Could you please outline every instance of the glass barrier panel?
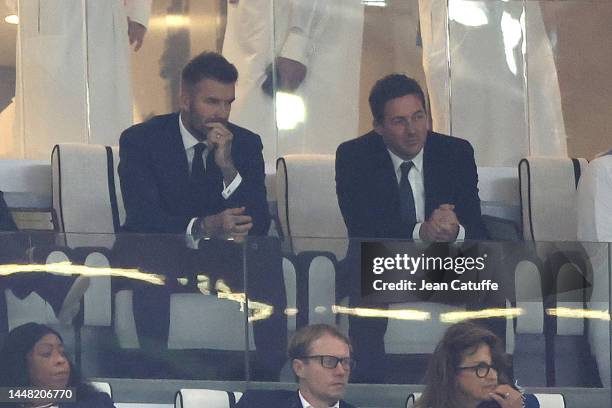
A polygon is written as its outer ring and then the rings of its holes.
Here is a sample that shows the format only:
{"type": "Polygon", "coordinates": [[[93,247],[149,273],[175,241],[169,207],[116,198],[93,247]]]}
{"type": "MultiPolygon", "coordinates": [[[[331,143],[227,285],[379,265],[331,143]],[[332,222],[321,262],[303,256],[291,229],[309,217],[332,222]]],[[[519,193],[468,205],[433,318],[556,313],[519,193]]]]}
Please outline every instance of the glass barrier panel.
{"type": "Polygon", "coordinates": [[[244,245],[231,241],[209,240],[187,241],[185,235],[159,235],[33,234],[0,234],[2,300],[3,336],[20,325],[30,322],[45,324],[63,335],[69,356],[85,378],[122,378],[242,381],[246,379],[245,349],[254,349],[253,334],[246,334],[247,320],[244,293],[244,245]]]}
{"type": "MultiPolygon", "coordinates": [[[[470,141],[475,151],[476,163],[480,166],[515,166],[521,158],[530,154],[529,132],[526,122],[527,114],[526,88],[525,84],[524,37],[525,6],[522,1],[491,1],[449,0],[448,5],[448,48],[450,108],[450,134],[470,141]]],[[[444,34],[440,23],[438,36],[444,34]]]]}
{"type": "Polygon", "coordinates": [[[530,109],[530,126],[532,135],[544,132],[547,137],[537,144],[538,151],[545,152],[562,148],[566,137],[567,157],[583,157],[590,160],[599,153],[607,151],[611,148],[612,140],[607,130],[610,126],[610,93],[612,82],[601,67],[606,66],[612,61],[612,51],[605,45],[612,32],[606,21],[612,12],[612,4],[607,1],[596,0],[576,1],[527,1],[527,53],[526,57],[530,70],[527,80],[530,104],[538,109],[530,109]],[[530,30],[534,20],[542,20],[544,29],[534,36],[530,30]],[[545,34],[549,43],[543,44],[541,34],[545,34]],[[548,104],[541,104],[545,97],[548,104]],[[558,108],[559,100],[562,110],[558,108]]]}
{"type": "Polygon", "coordinates": [[[0,158],[17,158],[22,157],[22,141],[15,134],[13,130],[15,110],[15,87],[17,78],[16,65],[16,49],[18,26],[18,14],[15,6],[8,4],[0,4],[0,10],[3,20],[0,29],[0,53],[2,61],[0,63],[0,132],[3,136],[0,143],[0,158]]]}
{"type": "MultiPolygon", "coordinates": [[[[563,393],[567,401],[580,401],[579,394],[589,394],[594,404],[607,404],[610,399],[610,276],[609,245],[605,243],[569,242],[512,242],[468,241],[451,244],[383,240],[295,237],[283,242],[282,271],[284,284],[273,291],[284,290],[286,298],[285,315],[289,344],[287,361],[280,372],[280,383],[291,383],[303,364],[322,364],[311,359],[312,350],[305,356],[296,356],[295,338],[303,340],[305,326],[327,324],[352,341],[351,356],[357,363],[347,369],[346,380],[353,384],[414,384],[427,385],[426,374],[428,365],[440,362],[435,350],[445,336],[458,343],[456,330],[477,330],[459,323],[469,320],[489,331],[477,335],[496,339],[492,345],[494,362],[500,365],[497,374],[500,382],[515,382],[529,393],[563,393]],[[568,389],[578,389],[577,395],[566,395],[568,389]]],[[[273,281],[247,267],[247,292],[261,284],[257,276],[271,286],[273,281]]],[[[260,247],[271,238],[249,238],[248,245],[260,247]]],[[[342,357],[343,348],[324,349],[337,357],[342,357]]],[[[263,295],[266,304],[273,304],[272,293],[263,295]]],[[[267,385],[258,383],[248,386],[255,389],[265,389],[267,385]]],[[[255,361],[261,356],[261,349],[256,349],[255,361]]],[[[458,358],[470,359],[461,354],[458,358]]]]}

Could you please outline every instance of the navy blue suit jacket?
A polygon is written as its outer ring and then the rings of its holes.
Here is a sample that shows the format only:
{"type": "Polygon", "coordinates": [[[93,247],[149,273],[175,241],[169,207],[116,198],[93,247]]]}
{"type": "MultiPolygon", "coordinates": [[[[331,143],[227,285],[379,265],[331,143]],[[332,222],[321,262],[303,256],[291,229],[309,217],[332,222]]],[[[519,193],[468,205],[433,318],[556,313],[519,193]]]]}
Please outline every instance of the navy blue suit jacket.
{"type": "MultiPolygon", "coordinates": [[[[411,239],[414,226],[403,223],[400,217],[400,200],[397,180],[391,159],[381,136],[372,130],[367,134],[341,144],[336,151],[336,186],[339,205],[350,237],[375,238],[411,239]]],[[[466,140],[429,132],[424,148],[423,164],[425,199],[425,218],[429,218],[434,210],[444,203],[453,204],[459,221],[466,231],[466,239],[486,239],[487,234],[481,218],[480,201],[477,188],[478,178],[473,149],[466,140]]]]}
{"type": "Polygon", "coordinates": [[[2,191],[0,191],[0,231],[16,231],[17,228],[11,215],[8,207],[3,197],[2,191]]]}
{"type": "MultiPolygon", "coordinates": [[[[303,408],[297,391],[279,390],[247,390],[238,402],[235,408],[303,408]]],[[[352,405],[340,400],[340,408],[354,408],[352,405]]]]}
{"type": "Polygon", "coordinates": [[[122,133],[120,140],[120,154],[119,173],[126,215],[124,230],[132,232],[157,233],[184,233],[192,217],[206,216],[218,213],[228,208],[246,207],[246,213],[254,219],[250,235],[263,235],[267,233],[270,221],[266,197],[264,163],[262,152],[263,147],[259,136],[248,130],[229,123],[226,127],[233,133],[232,156],[235,165],[242,178],[241,184],[226,201],[222,196],[223,176],[211,153],[207,156],[205,193],[195,198],[189,186],[189,172],[187,159],[179,128],[179,113],[173,113],[154,117],[143,123],[130,127],[122,133]]]}

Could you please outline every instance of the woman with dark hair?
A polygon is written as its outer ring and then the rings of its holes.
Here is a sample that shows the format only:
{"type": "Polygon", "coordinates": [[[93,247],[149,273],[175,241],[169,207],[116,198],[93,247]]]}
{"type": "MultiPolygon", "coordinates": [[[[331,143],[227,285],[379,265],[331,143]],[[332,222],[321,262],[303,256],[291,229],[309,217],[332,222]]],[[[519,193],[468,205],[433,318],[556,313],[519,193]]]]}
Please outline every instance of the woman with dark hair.
{"type": "MultiPolygon", "coordinates": [[[[8,334],[0,351],[0,387],[17,388],[32,387],[50,389],[63,389],[70,388],[74,389],[75,402],[63,403],[48,398],[22,404],[23,407],[32,408],[52,407],[67,408],[87,407],[92,408],[114,408],[114,404],[108,395],[97,391],[90,385],[82,382],[79,375],[65,353],[62,338],[56,331],[47,326],[36,323],[28,323],[15,328],[8,334]]],[[[0,407],[15,408],[16,403],[1,402],[0,407]]]]}
{"type": "Polygon", "coordinates": [[[522,393],[513,383],[509,360],[503,349],[501,340],[492,332],[472,322],[461,322],[450,327],[436,348],[430,360],[425,377],[426,386],[420,399],[415,403],[416,408],[539,408],[539,403],[533,395],[522,393]]]}

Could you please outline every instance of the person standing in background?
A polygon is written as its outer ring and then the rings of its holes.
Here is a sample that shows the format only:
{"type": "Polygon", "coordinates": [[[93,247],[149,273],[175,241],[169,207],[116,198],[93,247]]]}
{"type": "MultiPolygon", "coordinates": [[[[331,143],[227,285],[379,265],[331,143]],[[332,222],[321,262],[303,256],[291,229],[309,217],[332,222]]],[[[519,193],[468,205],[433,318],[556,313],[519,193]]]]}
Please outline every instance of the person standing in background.
{"type": "Polygon", "coordinates": [[[0,154],[5,157],[48,160],[53,146],[58,143],[69,142],[116,145],[122,130],[132,125],[133,102],[130,75],[129,49],[131,45],[136,52],[142,46],[148,23],[152,0],[64,0],[60,1],[18,1],[19,25],[17,39],[15,118],[12,135],[5,130],[0,146],[7,146],[0,154]]]}
{"type": "Polygon", "coordinates": [[[227,21],[222,54],[234,63],[241,75],[236,87],[236,101],[232,108],[232,122],[250,129],[262,137],[265,161],[269,172],[274,168],[277,157],[288,154],[299,153],[333,154],[338,144],[358,134],[359,88],[364,10],[360,0],[237,0],[228,0],[227,21]],[[273,71],[276,71],[276,79],[272,81],[273,71]],[[303,117],[294,114],[303,112],[303,117]]]}

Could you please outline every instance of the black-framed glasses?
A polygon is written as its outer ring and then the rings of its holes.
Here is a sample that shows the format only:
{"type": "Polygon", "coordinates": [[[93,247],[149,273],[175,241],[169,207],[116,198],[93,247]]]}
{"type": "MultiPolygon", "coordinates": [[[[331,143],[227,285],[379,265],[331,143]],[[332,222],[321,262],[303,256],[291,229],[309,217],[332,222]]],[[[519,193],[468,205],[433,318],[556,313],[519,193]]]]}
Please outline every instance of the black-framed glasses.
{"type": "Polygon", "coordinates": [[[461,366],[457,367],[457,369],[462,370],[473,370],[479,378],[485,378],[488,374],[491,369],[493,369],[497,371],[497,369],[496,365],[490,365],[482,362],[478,364],[473,366],[461,366]]]}
{"type": "Polygon", "coordinates": [[[319,359],[321,365],[325,368],[331,369],[335,369],[339,363],[342,365],[343,369],[348,370],[354,369],[356,365],[356,360],[350,357],[344,357],[340,358],[335,356],[327,355],[311,355],[313,356],[308,356],[296,357],[299,359],[319,359]]]}

